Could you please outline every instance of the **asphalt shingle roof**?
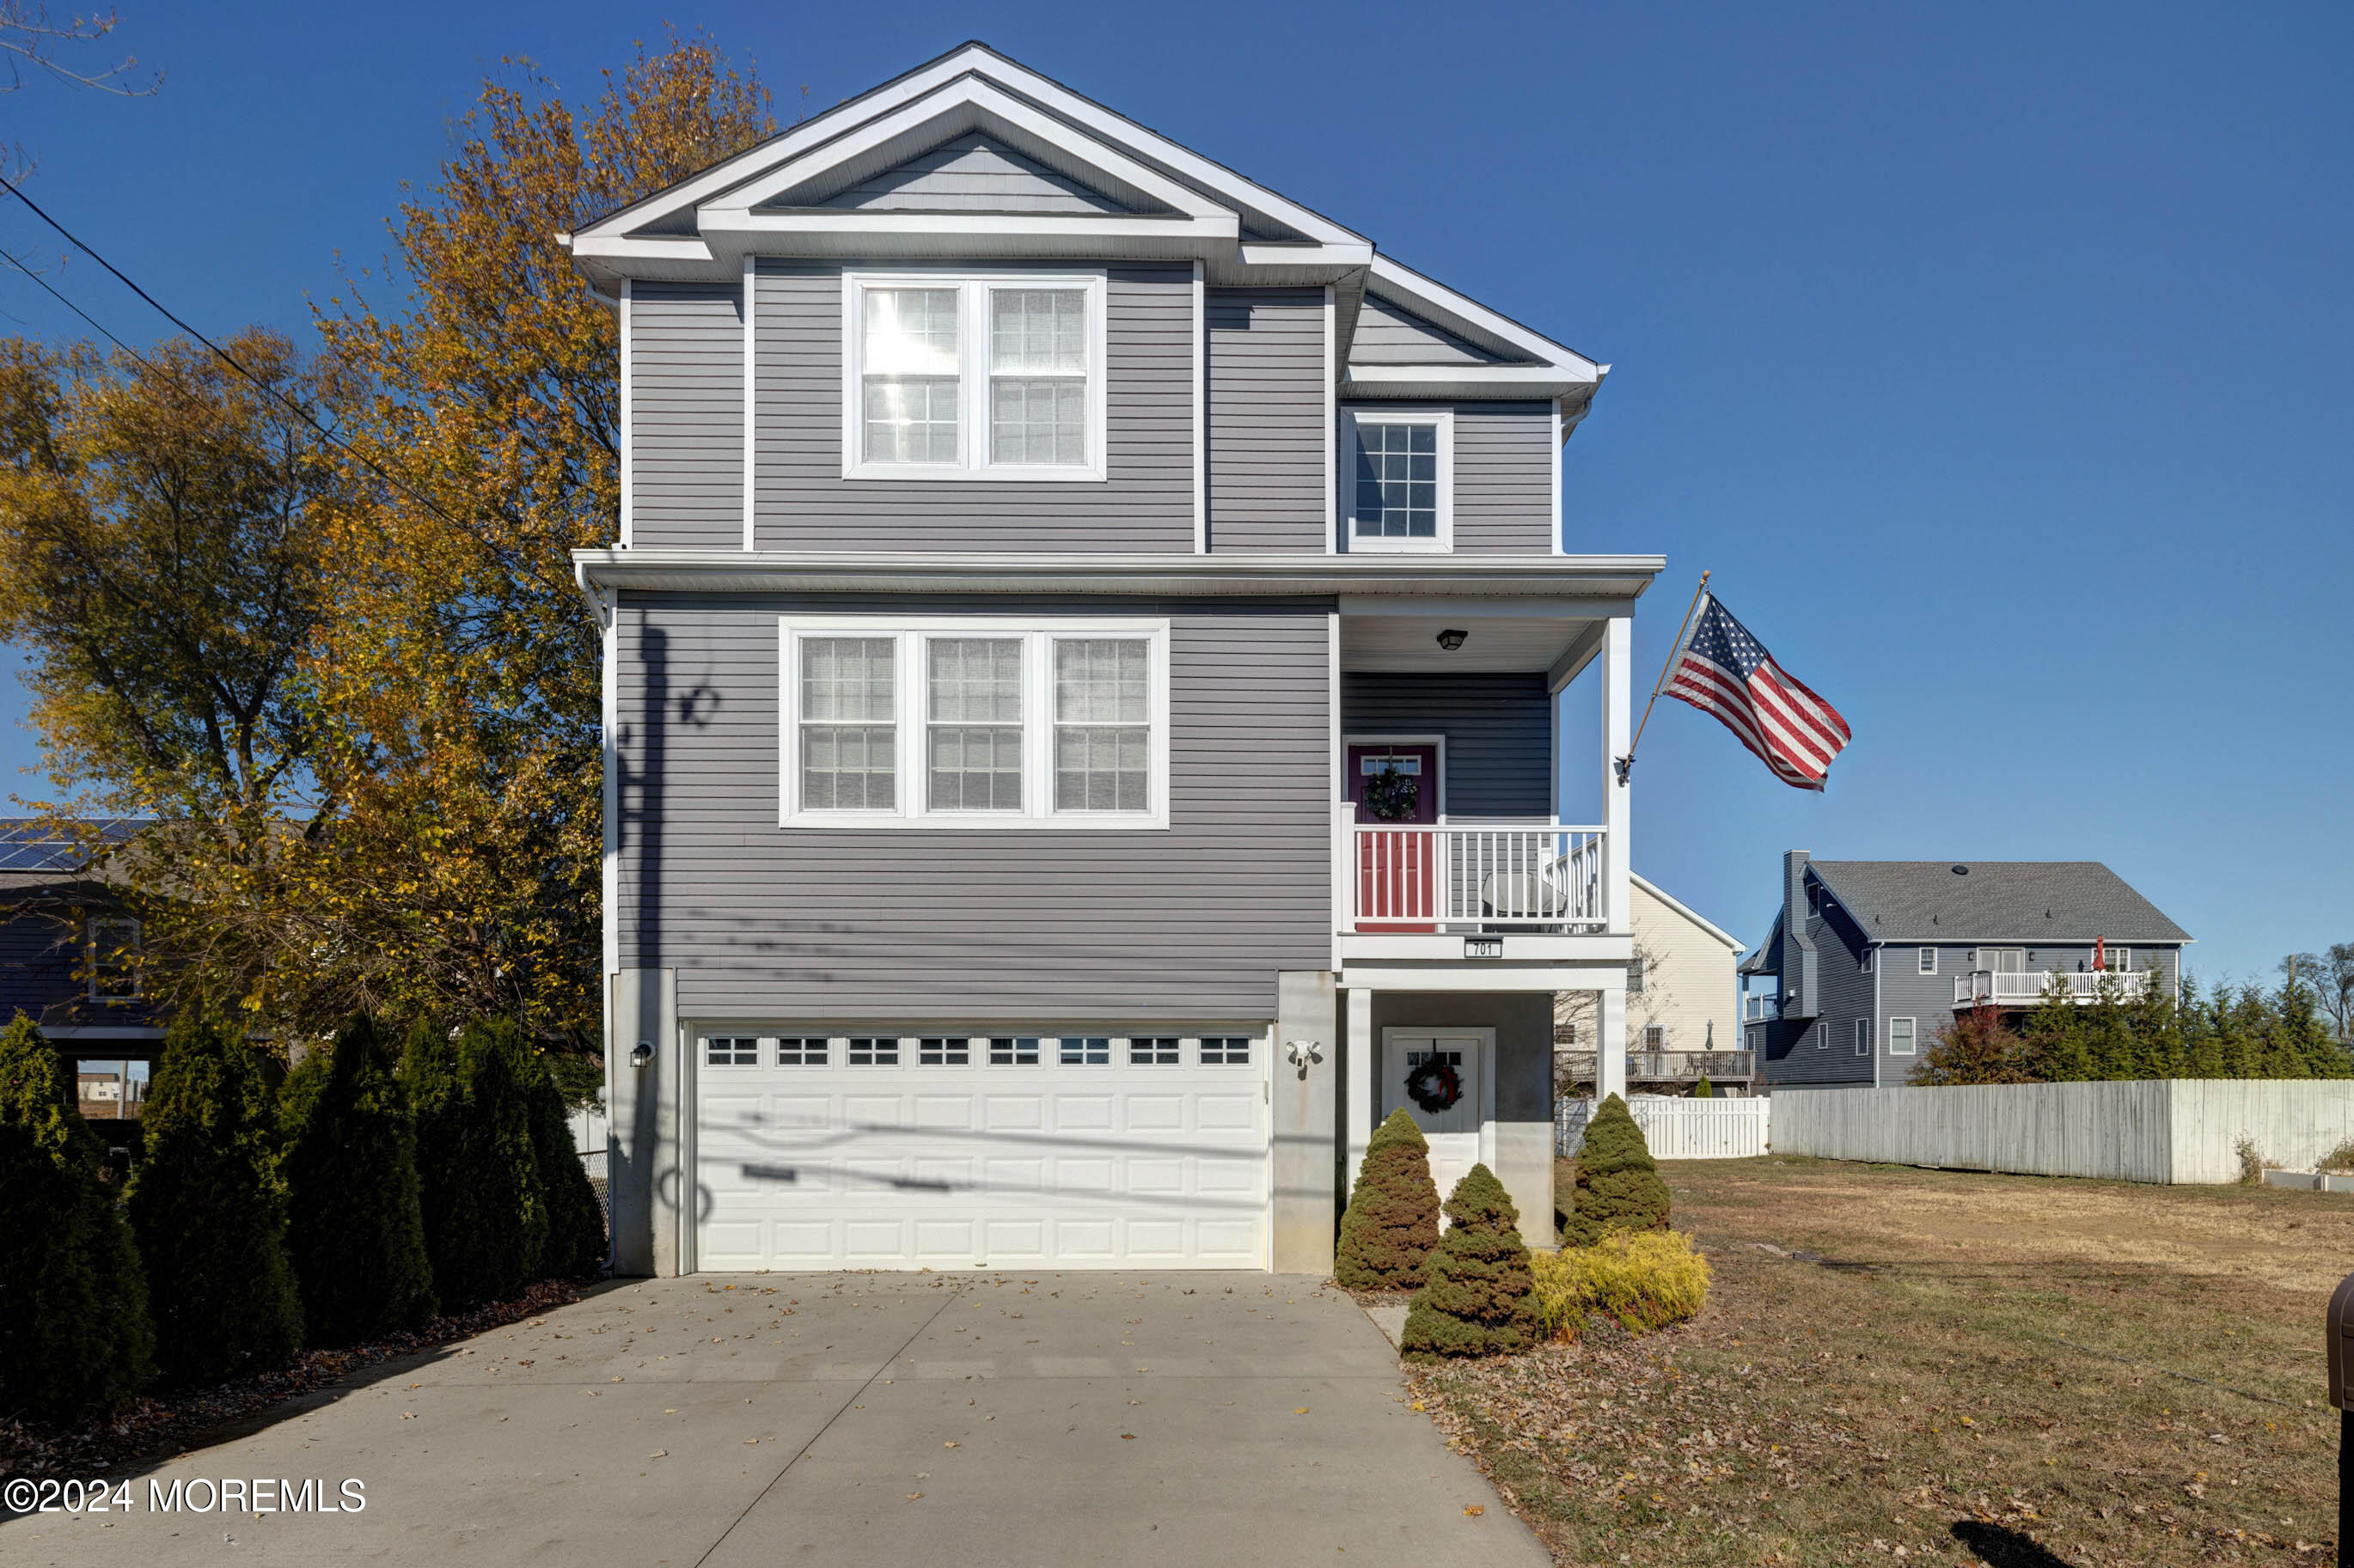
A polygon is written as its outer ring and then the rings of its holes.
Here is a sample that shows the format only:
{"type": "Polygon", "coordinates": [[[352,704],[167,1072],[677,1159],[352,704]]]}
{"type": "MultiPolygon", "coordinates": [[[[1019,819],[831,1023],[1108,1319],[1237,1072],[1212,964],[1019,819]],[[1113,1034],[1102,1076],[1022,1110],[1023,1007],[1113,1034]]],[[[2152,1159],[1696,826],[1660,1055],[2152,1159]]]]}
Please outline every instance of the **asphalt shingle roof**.
{"type": "Polygon", "coordinates": [[[2117,942],[2188,942],[2192,938],[2100,862],[1858,862],[1817,860],[1809,866],[1872,940],[2092,941],[2096,937],[2117,942]]]}

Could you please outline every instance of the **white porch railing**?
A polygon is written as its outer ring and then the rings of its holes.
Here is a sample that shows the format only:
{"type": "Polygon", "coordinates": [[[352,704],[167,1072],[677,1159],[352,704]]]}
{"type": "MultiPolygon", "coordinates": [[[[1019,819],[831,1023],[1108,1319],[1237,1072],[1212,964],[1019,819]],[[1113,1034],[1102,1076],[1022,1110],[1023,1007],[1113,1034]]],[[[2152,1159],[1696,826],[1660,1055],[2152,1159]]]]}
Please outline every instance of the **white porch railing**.
{"type": "MultiPolygon", "coordinates": [[[[1978,971],[1956,977],[1953,983],[1955,1006],[1994,1005],[2031,1005],[2040,1001],[2056,971],[1978,971]]],[[[2071,1001],[2082,1005],[2097,1000],[2104,975],[2101,971],[2081,972],[2057,971],[2058,978],[2065,981],[2071,1001]]],[[[2145,994],[2156,970],[2143,969],[2131,971],[2110,971],[2105,977],[2116,982],[2116,993],[2121,1000],[2137,1000],[2145,994]]]]}
{"type": "Polygon", "coordinates": [[[1604,832],[1599,828],[1510,822],[1458,821],[1437,824],[1346,823],[1341,844],[1345,929],[1357,932],[1488,931],[1501,929],[1551,932],[1602,930],[1607,918],[1603,886],[1604,832]]]}

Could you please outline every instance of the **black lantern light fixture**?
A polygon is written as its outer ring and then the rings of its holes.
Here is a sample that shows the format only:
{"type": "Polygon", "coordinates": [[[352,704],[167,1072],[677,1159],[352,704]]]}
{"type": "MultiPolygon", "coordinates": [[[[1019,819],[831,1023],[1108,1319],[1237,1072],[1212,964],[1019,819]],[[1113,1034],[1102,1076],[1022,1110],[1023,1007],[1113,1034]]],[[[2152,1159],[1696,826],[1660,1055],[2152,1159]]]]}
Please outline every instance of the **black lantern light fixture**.
{"type": "Polygon", "coordinates": [[[1443,650],[1452,652],[1461,648],[1469,633],[1459,629],[1445,629],[1437,634],[1436,640],[1443,650]]]}

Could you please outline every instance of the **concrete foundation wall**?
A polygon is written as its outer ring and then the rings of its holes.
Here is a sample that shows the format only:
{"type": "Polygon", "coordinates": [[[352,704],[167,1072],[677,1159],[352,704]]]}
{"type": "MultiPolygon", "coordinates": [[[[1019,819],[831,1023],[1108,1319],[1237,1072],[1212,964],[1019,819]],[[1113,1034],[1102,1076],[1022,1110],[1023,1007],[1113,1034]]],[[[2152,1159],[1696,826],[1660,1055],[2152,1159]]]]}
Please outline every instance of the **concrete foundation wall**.
{"type": "Polygon", "coordinates": [[[1278,1015],[1274,1034],[1270,1126],[1272,1140],[1272,1265],[1275,1272],[1328,1276],[1332,1268],[1339,1210],[1339,1076],[1341,1069],[1341,1031],[1334,976],[1328,971],[1293,971],[1278,975],[1278,1015]],[[1295,1066],[1289,1058],[1291,1042],[1307,1042],[1318,1058],[1295,1066]]]}

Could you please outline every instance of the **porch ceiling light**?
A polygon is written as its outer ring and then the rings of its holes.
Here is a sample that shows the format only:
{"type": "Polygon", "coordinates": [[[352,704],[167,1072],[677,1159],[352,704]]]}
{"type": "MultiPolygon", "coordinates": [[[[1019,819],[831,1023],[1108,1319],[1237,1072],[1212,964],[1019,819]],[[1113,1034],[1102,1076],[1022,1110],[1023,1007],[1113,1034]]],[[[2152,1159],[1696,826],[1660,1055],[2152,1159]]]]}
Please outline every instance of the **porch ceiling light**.
{"type": "Polygon", "coordinates": [[[1458,629],[1447,629],[1440,631],[1435,639],[1443,650],[1452,652],[1460,648],[1466,640],[1468,632],[1458,629]]]}

